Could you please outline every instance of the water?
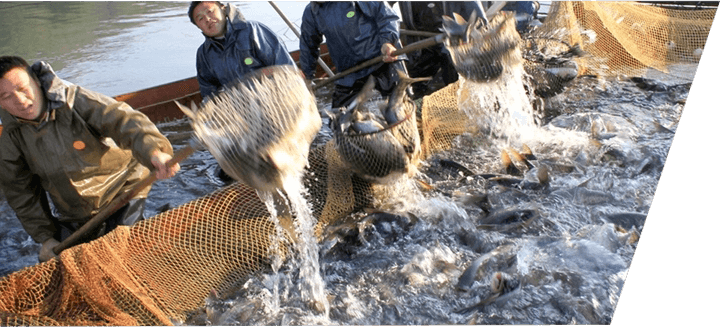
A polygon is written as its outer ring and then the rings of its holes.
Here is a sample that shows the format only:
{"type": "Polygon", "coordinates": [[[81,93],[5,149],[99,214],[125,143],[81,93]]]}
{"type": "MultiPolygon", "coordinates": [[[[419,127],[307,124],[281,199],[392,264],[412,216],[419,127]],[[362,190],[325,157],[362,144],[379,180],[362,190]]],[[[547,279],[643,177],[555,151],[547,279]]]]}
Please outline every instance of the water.
{"type": "MultiPolygon", "coordinates": [[[[419,191],[408,181],[388,189],[398,193],[381,207],[390,212],[419,219],[411,224],[399,219],[369,225],[362,234],[365,242],[349,245],[342,251],[328,243],[319,243],[318,260],[329,307],[327,316],[315,316],[292,286],[298,275],[289,267],[281,267],[276,274],[252,278],[215,317],[224,324],[366,324],[528,324],[609,323],[620,299],[638,243],[636,237],[645,240],[643,215],[648,213],[683,111],[689,85],[673,80],[671,91],[652,94],[625,80],[578,79],[571,88],[548,103],[550,118],[531,130],[533,137],[507,138],[497,142],[464,134],[456,139],[456,147],[429,159],[420,171],[436,188],[430,192],[419,191]],[[478,173],[500,173],[499,152],[508,147],[516,148],[525,142],[550,169],[551,183],[547,189],[532,190],[496,185],[478,177],[469,177],[439,164],[439,159],[451,159],[478,173]],[[501,271],[522,280],[522,287],[480,309],[456,313],[490,297],[489,278],[493,271],[501,271]],[[539,216],[526,226],[502,231],[502,224],[487,224],[490,215],[482,208],[536,212],[539,216]],[[495,249],[502,254],[487,262],[466,293],[457,291],[454,286],[472,261],[495,249]],[[275,301],[267,289],[278,289],[275,301]]],[[[47,59],[62,78],[111,96],[194,75],[194,51],[202,40],[197,29],[187,21],[186,3],[29,3],[3,2],[0,6],[2,30],[0,52],[18,54],[29,60],[47,59]]],[[[208,152],[199,150],[183,163],[181,172],[174,179],[156,182],[149,196],[146,217],[200,197],[224,185],[217,177],[217,165],[208,152]]],[[[37,245],[25,234],[6,202],[0,201],[1,276],[36,263],[37,245]]],[[[177,150],[185,144],[192,133],[186,120],[160,125],[177,150]]],[[[243,4],[247,19],[256,13],[264,23],[276,15],[268,4],[243,4]]],[[[285,10],[287,5],[302,8],[305,4],[278,2],[285,12],[297,23],[302,10],[285,10]]],[[[702,180],[712,162],[699,157],[700,170],[689,178],[702,180]]],[[[667,298],[669,315],[686,316],[678,310],[678,298],[667,298]]],[[[702,261],[691,262],[676,254],[685,271],[695,271],[702,261]]],[[[676,244],[669,251],[703,252],[702,245],[692,250],[676,244]]],[[[673,294],[673,284],[654,287],[673,294]]],[[[532,169],[525,178],[536,179],[532,169]]],[[[697,221],[698,226],[707,226],[707,221],[697,221]]],[[[693,234],[692,229],[683,230],[681,234],[693,234]]],[[[678,240],[680,234],[664,240],[678,240]]]]}
{"type": "MultiPolygon", "coordinates": [[[[197,48],[205,40],[199,29],[190,22],[187,13],[189,2],[0,2],[0,54],[21,56],[31,63],[38,60],[48,61],[61,78],[110,96],[114,96],[190,77],[195,76],[195,59],[197,48]]],[[[267,2],[243,2],[230,2],[238,7],[246,19],[262,21],[282,39],[290,52],[299,48],[298,39],[267,2]]],[[[302,12],[307,2],[278,1],[277,5],[296,26],[300,25],[302,12]]]]}

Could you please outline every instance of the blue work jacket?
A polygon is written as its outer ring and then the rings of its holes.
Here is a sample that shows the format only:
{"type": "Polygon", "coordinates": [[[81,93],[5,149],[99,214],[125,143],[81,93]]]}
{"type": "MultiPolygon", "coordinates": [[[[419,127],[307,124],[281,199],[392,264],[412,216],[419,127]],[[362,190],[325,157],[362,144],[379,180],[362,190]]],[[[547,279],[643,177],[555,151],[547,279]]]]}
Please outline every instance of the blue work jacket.
{"type": "MultiPolygon", "coordinates": [[[[319,53],[319,46],[322,42],[324,35],[332,61],[338,72],[351,68],[365,61],[381,55],[381,48],[384,43],[390,43],[398,47],[399,33],[399,17],[383,2],[324,2],[320,3],[312,2],[306,6],[302,19],[300,43],[300,66],[307,79],[314,78],[316,63],[319,53]]],[[[383,62],[356,72],[337,80],[336,84],[349,87],[353,85],[354,81],[368,75],[380,66],[383,62]]]]}
{"type": "Polygon", "coordinates": [[[197,78],[200,86],[201,95],[205,97],[218,91],[225,85],[235,81],[247,73],[260,68],[275,65],[296,65],[284,45],[268,27],[256,21],[246,21],[234,6],[226,5],[227,29],[222,42],[207,36],[204,43],[198,48],[196,59],[197,78]]]}

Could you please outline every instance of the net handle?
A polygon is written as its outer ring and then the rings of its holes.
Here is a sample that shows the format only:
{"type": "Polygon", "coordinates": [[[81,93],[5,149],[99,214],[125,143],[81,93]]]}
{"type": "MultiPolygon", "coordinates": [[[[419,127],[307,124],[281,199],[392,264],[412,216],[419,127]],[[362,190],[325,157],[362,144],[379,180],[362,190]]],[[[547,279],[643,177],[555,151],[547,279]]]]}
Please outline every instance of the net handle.
{"type": "MultiPolygon", "coordinates": [[[[337,74],[318,83],[313,88],[317,89],[328,84],[357,71],[373,65],[383,61],[384,55],[381,55],[366,61],[356,66],[337,74]]],[[[396,56],[423,49],[443,42],[445,36],[441,34],[436,35],[436,36],[419,41],[392,52],[392,56],[396,56]]]]}

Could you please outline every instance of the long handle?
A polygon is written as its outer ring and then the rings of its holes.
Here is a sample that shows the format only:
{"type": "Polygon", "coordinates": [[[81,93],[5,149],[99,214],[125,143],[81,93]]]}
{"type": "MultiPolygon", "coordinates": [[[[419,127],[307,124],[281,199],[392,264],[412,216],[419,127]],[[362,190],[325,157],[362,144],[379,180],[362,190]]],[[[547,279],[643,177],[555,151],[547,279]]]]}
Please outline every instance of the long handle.
{"type": "Polygon", "coordinates": [[[495,1],[486,12],[486,16],[488,20],[498,12],[505,6],[506,2],[507,1],[495,1]]]}
{"type": "MultiPolygon", "coordinates": [[[[280,9],[273,1],[268,1],[271,6],[272,6],[285,22],[288,26],[295,34],[299,39],[300,37],[300,33],[295,27],[292,23],[280,9]]],[[[330,68],[327,65],[321,58],[318,58],[317,61],[318,63],[322,68],[330,77],[334,76],[334,74],[330,68]]]]}
{"type": "MultiPolygon", "coordinates": [[[[383,61],[384,56],[382,55],[366,61],[356,66],[339,73],[316,84],[314,88],[317,89],[330,83],[338,79],[346,76],[352,73],[383,61]]],[[[397,50],[391,54],[394,56],[400,55],[426,48],[443,42],[445,36],[441,34],[436,35],[436,36],[419,41],[397,50]]]]}
{"type": "MultiPolygon", "coordinates": [[[[66,239],[53,248],[53,252],[57,254],[66,249],[74,245],[86,234],[99,226],[115,212],[126,204],[136,195],[157,180],[156,174],[153,172],[130,190],[117,197],[102,209],[92,218],[66,239]]],[[[165,164],[168,166],[172,166],[180,162],[185,159],[193,153],[199,145],[194,139],[191,139],[191,143],[187,146],[176,153],[174,157],[165,164]]]]}

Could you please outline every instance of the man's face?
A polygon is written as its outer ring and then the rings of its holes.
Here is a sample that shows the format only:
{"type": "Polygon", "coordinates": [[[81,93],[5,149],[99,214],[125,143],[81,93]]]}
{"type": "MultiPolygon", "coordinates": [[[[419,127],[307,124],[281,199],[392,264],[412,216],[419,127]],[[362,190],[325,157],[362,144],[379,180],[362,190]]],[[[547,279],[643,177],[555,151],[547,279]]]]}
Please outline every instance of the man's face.
{"type": "Polygon", "coordinates": [[[44,103],[44,97],[39,85],[27,72],[24,68],[17,67],[10,70],[0,79],[0,106],[14,116],[28,120],[34,120],[38,118],[43,111],[44,103]]]}
{"type": "Polygon", "coordinates": [[[203,2],[195,7],[193,11],[193,16],[195,24],[199,27],[204,34],[209,37],[218,37],[224,35],[225,32],[226,18],[222,9],[215,2],[203,2]]]}

